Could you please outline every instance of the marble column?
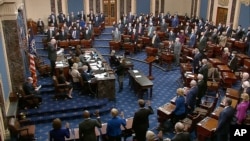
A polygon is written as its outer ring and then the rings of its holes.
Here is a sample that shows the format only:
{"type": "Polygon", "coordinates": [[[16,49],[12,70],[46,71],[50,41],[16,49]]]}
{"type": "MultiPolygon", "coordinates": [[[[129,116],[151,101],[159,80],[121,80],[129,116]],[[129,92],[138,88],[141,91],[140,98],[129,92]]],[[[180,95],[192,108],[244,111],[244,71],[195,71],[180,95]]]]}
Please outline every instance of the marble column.
{"type": "Polygon", "coordinates": [[[155,0],[151,0],[150,3],[150,13],[154,13],[152,14],[155,15],[155,0]]]}
{"type": "MultiPolygon", "coordinates": [[[[89,4],[89,0],[85,0],[84,3],[85,1],[84,6],[84,12],[86,16],[88,15],[90,11],[89,4]]],[[[87,23],[88,22],[88,18],[86,18],[87,23]]]]}
{"type": "Polygon", "coordinates": [[[120,10],[121,12],[120,2],[122,1],[118,0],[117,1],[117,21],[115,22],[118,22],[121,16],[120,10]]]}
{"type": "MultiPolygon", "coordinates": [[[[25,71],[23,58],[22,51],[23,53],[26,48],[27,50],[27,45],[24,40],[20,40],[20,29],[17,24],[17,11],[15,3],[10,3],[12,4],[3,4],[3,6],[0,6],[0,14],[2,26],[3,35],[4,41],[4,45],[7,57],[6,60],[0,60],[7,62],[8,66],[7,65],[6,69],[9,73],[10,83],[10,87],[14,92],[17,91],[19,86],[24,82],[25,78],[25,71]]],[[[24,30],[26,29],[21,29],[24,30]]],[[[8,93],[10,92],[5,92],[8,93]]]]}
{"type": "Polygon", "coordinates": [[[242,2],[238,0],[237,0],[236,4],[234,8],[235,8],[234,13],[233,12],[234,16],[232,16],[236,18],[233,18],[233,23],[233,28],[236,29],[239,23],[240,10],[242,2]]]}
{"type": "Polygon", "coordinates": [[[131,10],[132,14],[137,14],[136,11],[136,0],[131,0],[131,10]]]}

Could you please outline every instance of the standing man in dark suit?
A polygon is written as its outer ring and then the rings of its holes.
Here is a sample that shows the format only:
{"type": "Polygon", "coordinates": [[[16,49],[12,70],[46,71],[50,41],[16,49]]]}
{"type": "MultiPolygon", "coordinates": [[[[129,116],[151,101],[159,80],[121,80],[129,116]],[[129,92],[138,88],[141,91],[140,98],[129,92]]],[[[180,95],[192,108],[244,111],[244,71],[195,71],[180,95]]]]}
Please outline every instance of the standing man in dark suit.
{"type": "Polygon", "coordinates": [[[237,71],[238,67],[238,60],[236,56],[236,51],[233,51],[231,55],[231,59],[228,64],[228,65],[232,72],[233,72],[237,71]]]}
{"type": "Polygon", "coordinates": [[[89,111],[85,110],[83,113],[84,121],[82,121],[79,125],[79,137],[80,141],[95,141],[97,140],[95,132],[95,127],[101,128],[102,126],[99,114],[99,111],[96,111],[95,115],[97,116],[97,119],[92,119],[91,120],[89,111]]]}
{"type": "Polygon", "coordinates": [[[200,40],[198,46],[198,48],[201,54],[204,56],[204,52],[206,48],[207,44],[207,38],[204,33],[205,32],[201,32],[201,35],[200,40]]]}
{"type": "Polygon", "coordinates": [[[218,124],[216,128],[214,129],[216,137],[216,141],[228,141],[228,134],[230,131],[230,123],[234,116],[235,112],[234,108],[231,106],[232,102],[232,99],[227,97],[223,102],[225,106],[223,110],[220,112],[218,120],[218,124]]]}
{"type": "Polygon", "coordinates": [[[132,125],[132,129],[134,130],[137,141],[145,141],[146,139],[146,133],[149,127],[149,115],[154,114],[154,112],[151,106],[151,104],[149,100],[147,104],[148,105],[148,109],[145,108],[145,101],[143,99],[139,99],[138,102],[140,110],[139,108],[139,110],[135,112],[133,121],[132,125]]]}
{"type": "Polygon", "coordinates": [[[50,72],[51,76],[53,76],[55,72],[55,68],[56,64],[55,64],[57,57],[57,43],[55,42],[58,42],[54,39],[51,39],[51,40],[48,45],[48,59],[50,60],[51,70],[51,74],[50,72]]]}
{"type": "Polygon", "coordinates": [[[158,48],[161,41],[156,31],[156,29],[153,33],[152,41],[151,41],[154,48],[158,48]]]}
{"type": "Polygon", "coordinates": [[[205,84],[207,84],[208,76],[208,63],[207,59],[203,58],[201,62],[202,64],[201,69],[200,67],[199,73],[203,75],[203,79],[205,84]]]}
{"type": "Polygon", "coordinates": [[[43,34],[44,32],[44,23],[41,19],[40,17],[37,22],[37,29],[40,34],[43,34]]]}
{"type": "Polygon", "coordinates": [[[198,91],[197,82],[194,80],[193,79],[190,83],[190,88],[191,86],[190,91],[189,89],[186,95],[186,104],[187,114],[188,114],[192,113],[195,107],[196,103],[196,97],[198,93],[198,91]]]}

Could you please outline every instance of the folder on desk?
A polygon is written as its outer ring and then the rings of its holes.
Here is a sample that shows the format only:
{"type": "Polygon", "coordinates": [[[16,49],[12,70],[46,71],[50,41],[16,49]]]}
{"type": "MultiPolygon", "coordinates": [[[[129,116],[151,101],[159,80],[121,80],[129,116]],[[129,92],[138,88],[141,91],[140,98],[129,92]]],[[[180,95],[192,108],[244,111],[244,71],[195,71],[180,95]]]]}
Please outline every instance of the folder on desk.
{"type": "Polygon", "coordinates": [[[134,73],[138,73],[140,71],[136,70],[133,70],[134,73]]]}
{"type": "Polygon", "coordinates": [[[141,75],[137,75],[134,77],[138,78],[143,77],[141,75]]]}

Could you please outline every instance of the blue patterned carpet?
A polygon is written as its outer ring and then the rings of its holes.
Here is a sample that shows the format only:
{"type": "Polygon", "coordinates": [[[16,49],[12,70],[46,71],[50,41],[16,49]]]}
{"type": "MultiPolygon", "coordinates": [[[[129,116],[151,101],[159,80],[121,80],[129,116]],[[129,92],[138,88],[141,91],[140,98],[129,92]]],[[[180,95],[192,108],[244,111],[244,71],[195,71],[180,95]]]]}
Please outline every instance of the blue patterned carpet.
{"type": "MultiPolygon", "coordinates": [[[[39,77],[38,84],[42,85],[41,91],[42,91],[43,102],[39,109],[33,109],[25,111],[28,116],[27,117],[35,121],[36,127],[36,137],[38,141],[46,141],[48,138],[48,133],[52,128],[51,123],[54,118],[59,117],[62,119],[63,123],[68,122],[70,123],[71,128],[77,128],[79,123],[83,120],[81,115],[83,110],[86,109],[93,111],[98,108],[101,112],[102,121],[105,122],[110,118],[109,110],[113,107],[115,107],[124,112],[126,118],[131,117],[135,114],[134,113],[138,108],[137,102],[138,98],[133,91],[131,91],[128,83],[128,77],[125,78],[124,85],[125,89],[120,93],[116,93],[116,101],[109,101],[106,99],[96,99],[86,96],[80,96],[79,91],[75,90],[73,92],[73,99],[61,100],[56,101],[52,99],[54,93],[53,88],[52,81],[50,77],[39,77]]],[[[154,110],[154,115],[150,115],[150,129],[154,131],[158,124],[157,119],[157,108],[170,101],[175,95],[176,89],[181,86],[177,83],[180,77],[180,72],[179,67],[175,67],[170,71],[165,71],[160,67],[155,64],[153,68],[152,67],[152,72],[155,79],[153,81],[154,85],[153,92],[153,97],[151,101],[152,106],[154,110]]],[[[109,46],[108,41],[111,40],[111,28],[106,28],[103,32],[94,42],[94,47],[106,58],[109,53],[109,46]]],[[[146,76],[148,73],[148,65],[144,61],[146,57],[145,52],[141,52],[136,54],[131,55],[131,60],[134,64],[134,69],[142,71],[146,76]]],[[[41,41],[44,36],[37,35],[36,38],[37,53],[44,59],[45,63],[49,64],[49,61],[47,59],[47,52],[43,48],[41,41]]],[[[164,136],[169,137],[173,135],[172,133],[171,134],[167,134],[164,136]]],[[[123,50],[117,53],[119,54],[123,54],[123,50]]],[[[116,81],[116,88],[118,91],[118,84],[116,81]]],[[[145,94],[144,99],[148,99],[145,94]]],[[[128,139],[129,141],[133,139],[128,139]]]]}

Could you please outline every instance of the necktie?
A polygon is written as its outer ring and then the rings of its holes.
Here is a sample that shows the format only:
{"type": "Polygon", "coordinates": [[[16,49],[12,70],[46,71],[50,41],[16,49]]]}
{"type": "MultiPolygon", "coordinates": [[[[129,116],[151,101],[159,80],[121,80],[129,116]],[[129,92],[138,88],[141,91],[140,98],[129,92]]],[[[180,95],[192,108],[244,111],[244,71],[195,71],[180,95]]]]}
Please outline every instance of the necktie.
{"type": "Polygon", "coordinates": [[[73,38],[76,38],[76,31],[73,31],[73,38]]]}
{"type": "Polygon", "coordinates": [[[138,33],[141,33],[141,27],[140,25],[138,33]]]}
{"type": "Polygon", "coordinates": [[[154,43],[156,36],[157,35],[154,35],[152,40],[152,44],[154,44],[154,43]]]}

